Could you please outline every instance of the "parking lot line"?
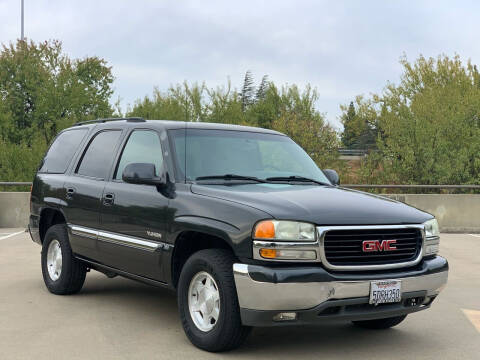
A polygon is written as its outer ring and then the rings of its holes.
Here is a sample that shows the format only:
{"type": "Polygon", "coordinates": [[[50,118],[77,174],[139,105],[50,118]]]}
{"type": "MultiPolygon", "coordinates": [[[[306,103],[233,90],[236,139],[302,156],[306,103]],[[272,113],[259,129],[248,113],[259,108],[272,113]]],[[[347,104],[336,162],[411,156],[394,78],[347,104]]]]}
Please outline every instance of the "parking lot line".
{"type": "Polygon", "coordinates": [[[471,236],[475,237],[479,237],[480,239],[480,235],[476,234],[468,234],[471,236]]]}
{"type": "Polygon", "coordinates": [[[466,316],[475,327],[479,333],[480,331],[480,311],[466,309],[462,309],[462,310],[466,316]]]}
{"type": "Polygon", "coordinates": [[[3,240],[14,236],[17,235],[24,233],[26,231],[20,231],[18,232],[12,233],[5,236],[0,237],[0,240],[3,240]]]}

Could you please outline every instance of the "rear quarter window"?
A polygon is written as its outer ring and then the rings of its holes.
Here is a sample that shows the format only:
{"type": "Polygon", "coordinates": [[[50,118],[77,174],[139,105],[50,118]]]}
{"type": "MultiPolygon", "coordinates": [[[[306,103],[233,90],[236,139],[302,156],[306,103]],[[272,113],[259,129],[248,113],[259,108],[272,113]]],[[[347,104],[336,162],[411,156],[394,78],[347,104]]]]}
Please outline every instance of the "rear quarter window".
{"type": "Polygon", "coordinates": [[[88,129],[75,129],[62,132],[54,141],[47,153],[38,172],[49,173],[65,173],[80,144],[87,133],[88,129]]]}
{"type": "Polygon", "coordinates": [[[105,130],[96,134],[91,141],[84,153],[80,163],[77,168],[76,174],[103,180],[106,177],[114,158],[116,147],[120,138],[121,132],[120,130],[105,130]]]}

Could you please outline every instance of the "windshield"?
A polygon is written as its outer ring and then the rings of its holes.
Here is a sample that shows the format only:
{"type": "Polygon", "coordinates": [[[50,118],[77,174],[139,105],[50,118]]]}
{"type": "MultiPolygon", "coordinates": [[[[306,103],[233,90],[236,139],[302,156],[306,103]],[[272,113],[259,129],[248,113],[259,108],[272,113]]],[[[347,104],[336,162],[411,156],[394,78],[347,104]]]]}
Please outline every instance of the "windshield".
{"type": "Polygon", "coordinates": [[[279,135],[241,131],[188,129],[186,130],[171,130],[170,134],[175,148],[177,171],[188,181],[194,181],[201,177],[216,176],[231,174],[262,179],[294,176],[308,178],[320,182],[329,183],[326,177],[304,150],[288,137],[279,135]]]}

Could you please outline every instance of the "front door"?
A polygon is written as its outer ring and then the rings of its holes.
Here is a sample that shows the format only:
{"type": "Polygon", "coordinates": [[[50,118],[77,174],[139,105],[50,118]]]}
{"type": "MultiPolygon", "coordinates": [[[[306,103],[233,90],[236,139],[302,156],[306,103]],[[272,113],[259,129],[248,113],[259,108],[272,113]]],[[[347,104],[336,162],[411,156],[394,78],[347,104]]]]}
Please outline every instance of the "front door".
{"type": "Polygon", "coordinates": [[[101,206],[101,221],[98,248],[102,263],[115,268],[155,280],[164,281],[162,266],[162,251],[166,228],[165,221],[169,200],[158,191],[155,185],[147,185],[129,184],[122,181],[122,174],[125,167],[131,163],[151,163],[155,165],[157,176],[163,165],[163,155],[159,136],[156,131],[143,129],[132,130],[126,142],[113,175],[112,180],[106,183],[101,206]]]}

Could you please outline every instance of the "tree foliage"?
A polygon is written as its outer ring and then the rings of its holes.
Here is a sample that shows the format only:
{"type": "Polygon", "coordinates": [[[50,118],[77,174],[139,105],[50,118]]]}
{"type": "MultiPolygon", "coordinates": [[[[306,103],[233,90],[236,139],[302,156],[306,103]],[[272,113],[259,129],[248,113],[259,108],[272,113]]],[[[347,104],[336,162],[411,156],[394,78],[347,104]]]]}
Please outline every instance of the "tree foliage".
{"type": "Polygon", "coordinates": [[[255,88],[252,74],[250,70],[248,70],[245,75],[242,90],[240,96],[241,96],[242,112],[246,112],[249,106],[253,104],[255,100],[255,88]]]}
{"type": "Polygon", "coordinates": [[[186,82],[180,85],[172,86],[164,93],[155,88],[152,98],[146,97],[142,100],[135,103],[134,107],[127,112],[127,116],[141,116],[146,118],[191,121],[200,121],[255,126],[277,130],[290,136],[305,149],[320,166],[340,167],[337,154],[339,143],[336,132],[327,124],[323,116],[315,107],[318,97],[317,91],[308,86],[302,91],[296,85],[284,86],[279,88],[264,76],[257,89],[251,81],[251,75],[248,71],[246,77],[248,86],[244,85],[240,93],[233,89],[229,81],[224,87],[209,88],[204,85],[194,84],[190,85],[186,82]],[[245,91],[248,87],[248,106],[245,106],[245,91]]]}
{"type": "Polygon", "coordinates": [[[376,112],[372,110],[371,102],[365,99],[361,96],[357,96],[354,103],[352,100],[348,106],[342,105],[340,106],[342,113],[340,119],[344,127],[341,137],[342,143],[345,148],[354,149],[363,149],[368,150],[376,147],[377,125],[377,116],[376,112]]]}
{"type": "Polygon", "coordinates": [[[39,158],[44,152],[47,146],[60,130],[71,125],[76,121],[111,116],[112,112],[109,100],[113,92],[111,86],[113,79],[111,69],[104,60],[97,57],[86,57],[82,59],[71,59],[63,53],[61,41],[49,41],[41,43],[19,41],[14,44],[2,45],[0,56],[0,179],[11,180],[30,180],[38,163],[39,158]],[[12,164],[12,158],[19,164],[12,164]]]}
{"type": "Polygon", "coordinates": [[[256,102],[264,100],[269,86],[268,75],[264,75],[258,87],[256,94],[256,102]]]}
{"type": "Polygon", "coordinates": [[[378,152],[370,156],[363,170],[364,181],[425,184],[480,184],[480,75],[476,67],[469,61],[464,65],[458,56],[451,58],[447,56],[440,56],[436,58],[426,58],[421,56],[412,64],[405,57],[401,59],[403,74],[398,85],[388,84],[382,94],[373,96],[367,107],[369,112],[375,115],[379,135],[377,140],[378,152]]]}
{"type": "MultiPolygon", "coordinates": [[[[318,99],[318,94],[316,90],[308,86],[301,92],[296,85],[283,87],[278,95],[279,97],[277,104],[278,116],[273,119],[272,128],[286,134],[301,146],[312,158],[320,168],[334,167],[339,168],[341,164],[338,160],[338,152],[339,142],[336,133],[325,121],[322,115],[315,108],[315,104],[318,99]]],[[[272,85],[271,90],[278,94],[278,90],[272,85]]]]}

